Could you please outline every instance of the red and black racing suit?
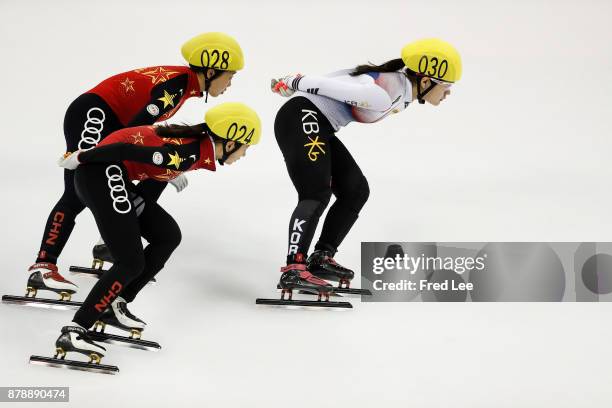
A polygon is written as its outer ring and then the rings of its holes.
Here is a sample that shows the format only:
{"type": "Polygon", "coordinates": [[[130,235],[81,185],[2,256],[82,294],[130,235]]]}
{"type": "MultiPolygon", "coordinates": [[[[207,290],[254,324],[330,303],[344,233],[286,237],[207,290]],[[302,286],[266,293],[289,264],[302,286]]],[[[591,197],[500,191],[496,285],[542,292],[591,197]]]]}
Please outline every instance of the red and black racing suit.
{"type": "MultiPolygon", "coordinates": [[[[189,97],[201,97],[202,94],[196,73],[187,66],[156,66],[130,71],[116,75],[105,80],[73,101],[68,108],[64,120],[64,133],[67,145],[66,150],[72,153],[78,149],[89,149],[94,147],[109,134],[123,128],[151,124],[171,118],[189,97]]],[[[64,170],[64,190],[63,194],[52,210],[47,220],[36,262],[47,262],[56,263],[75,225],[75,217],[86,207],[77,197],[74,186],[74,171],[64,170]]],[[[150,179],[139,184],[138,189],[140,195],[154,201],[158,199],[167,183],[150,179]]]]}

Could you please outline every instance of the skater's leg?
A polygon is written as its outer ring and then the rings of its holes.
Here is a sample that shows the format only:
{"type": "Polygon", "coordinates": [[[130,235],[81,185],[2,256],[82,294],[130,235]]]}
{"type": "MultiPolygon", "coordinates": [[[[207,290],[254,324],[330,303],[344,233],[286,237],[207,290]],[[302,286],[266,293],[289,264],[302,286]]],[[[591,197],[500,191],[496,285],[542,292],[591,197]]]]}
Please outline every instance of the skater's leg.
{"type": "Polygon", "coordinates": [[[138,183],[136,186],[136,191],[145,201],[150,202],[157,202],[162,193],[168,184],[167,182],[158,181],[153,179],[148,179],[138,183]]]}
{"type": "Polygon", "coordinates": [[[103,274],[99,280],[89,293],[82,306],[75,315],[73,321],[83,327],[88,328],[92,326],[102,313],[144,269],[144,252],[142,247],[140,230],[136,211],[131,201],[127,200],[129,183],[125,169],[115,164],[82,165],[76,170],[75,181],[78,195],[92,212],[101,235],[111,252],[115,260],[113,267],[103,274]]]}
{"type": "Polygon", "coordinates": [[[320,239],[315,246],[315,250],[329,251],[334,254],[357,219],[360,211],[365,204],[369,196],[369,189],[368,182],[357,164],[346,148],[338,138],[334,137],[330,140],[331,150],[334,158],[331,165],[332,177],[332,191],[337,199],[330,208],[325,219],[320,239]]]}
{"type": "Polygon", "coordinates": [[[81,202],[77,196],[74,187],[74,171],[68,170],[64,170],[64,193],[53,208],[47,220],[36,262],[49,262],[55,264],[70,236],[75,224],[75,217],[86,207],[81,202]]]}
{"type": "Polygon", "coordinates": [[[328,144],[333,135],[333,131],[327,120],[309,100],[297,97],[291,100],[285,104],[277,114],[275,122],[275,133],[277,141],[284,157],[289,175],[298,193],[298,203],[292,214],[289,226],[288,263],[305,261],[300,259],[306,256],[320,217],[327,206],[331,195],[331,180],[332,158],[328,144]]]}
{"type": "MultiPolygon", "coordinates": [[[[66,150],[72,152],[78,149],[85,149],[93,147],[107,135],[123,126],[108,104],[98,96],[93,94],[83,94],[73,101],[66,111],[64,122],[64,134],[66,142],[66,150]]],[[[74,187],[74,172],[70,170],[64,170],[64,192],[62,196],[53,208],[47,220],[36,262],[47,262],[56,263],[74,228],[76,216],[83,210],[84,206],[76,195],[74,187]]]]}
{"type": "Polygon", "coordinates": [[[178,225],[171,215],[155,202],[145,202],[144,210],[140,215],[138,219],[142,236],[147,240],[148,244],[144,250],[145,266],[142,274],[141,274],[124,289],[122,296],[127,302],[131,302],[142,289],[164,266],[166,262],[180,243],[181,239],[181,232],[178,225]]]}

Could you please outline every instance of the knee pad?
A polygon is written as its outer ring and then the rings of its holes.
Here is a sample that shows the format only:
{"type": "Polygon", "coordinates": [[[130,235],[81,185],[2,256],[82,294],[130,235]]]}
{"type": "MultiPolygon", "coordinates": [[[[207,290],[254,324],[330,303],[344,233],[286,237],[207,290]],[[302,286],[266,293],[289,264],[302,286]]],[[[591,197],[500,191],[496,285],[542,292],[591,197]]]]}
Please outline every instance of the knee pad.
{"type": "Polygon", "coordinates": [[[299,198],[298,208],[299,208],[305,212],[311,213],[319,217],[320,217],[327,207],[331,198],[332,193],[330,189],[326,190],[323,190],[314,194],[305,195],[301,195],[299,198]]]}

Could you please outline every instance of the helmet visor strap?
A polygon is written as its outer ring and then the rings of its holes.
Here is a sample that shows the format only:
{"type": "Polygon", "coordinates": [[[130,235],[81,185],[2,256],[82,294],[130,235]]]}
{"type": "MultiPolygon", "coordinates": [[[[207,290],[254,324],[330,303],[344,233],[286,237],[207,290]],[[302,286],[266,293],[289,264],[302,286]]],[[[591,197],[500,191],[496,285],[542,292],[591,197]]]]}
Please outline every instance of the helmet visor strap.
{"type": "Polygon", "coordinates": [[[431,83],[431,84],[427,89],[423,90],[422,91],[421,84],[421,77],[417,82],[417,97],[418,101],[421,105],[425,103],[424,96],[425,96],[437,85],[434,81],[430,79],[431,83]]]}
{"type": "Polygon", "coordinates": [[[222,143],[223,152],[222,156],[219,160],[218,158],[218,163],[223,166],[228,157],[239,149],[241,145],[239,143],[235,142],[234,141],[234,146],[232,150],[227,150],[227,144],[232,140],[224,139],[222,143]]]}

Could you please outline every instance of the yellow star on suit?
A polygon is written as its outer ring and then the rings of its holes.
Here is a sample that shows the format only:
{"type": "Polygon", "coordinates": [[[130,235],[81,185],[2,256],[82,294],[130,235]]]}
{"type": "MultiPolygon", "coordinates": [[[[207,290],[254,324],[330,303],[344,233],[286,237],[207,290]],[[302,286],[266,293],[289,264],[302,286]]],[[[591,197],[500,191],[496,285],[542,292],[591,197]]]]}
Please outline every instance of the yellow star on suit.
{"type": "Polygon", "coordinates": [[[170,106],[174,107],[174,102],[173,100],[175,96],[176,98],[176,94],[171,94],[164,90],[164,96],[160,98],[158,98],[158,100],[164,102],[164,106],[162,107],[167,108],[165,107],[170,106]]]}
{"type": "Polygon", "coordinates": [[[179,169],[180,163],[186,159],[181,158],[177,152],[175,150],[174,156],[173,154],[169,154],[170,160],[167,164],[169,166],[175,165],[176,169],[179,169]]]}

